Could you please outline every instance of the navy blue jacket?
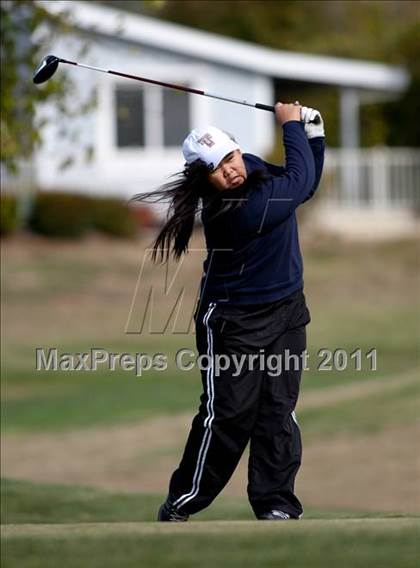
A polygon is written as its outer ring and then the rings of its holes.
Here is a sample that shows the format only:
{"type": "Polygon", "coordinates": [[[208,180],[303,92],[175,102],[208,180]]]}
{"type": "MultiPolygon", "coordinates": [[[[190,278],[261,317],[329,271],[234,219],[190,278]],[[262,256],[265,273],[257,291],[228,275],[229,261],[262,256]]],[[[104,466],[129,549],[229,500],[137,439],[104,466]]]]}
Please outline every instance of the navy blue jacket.
{"type": "Polygon", "coordinates": [[[295,212],[297,207],[313,195],[318,186],[323,167],[325,143],[323,137],[307,140],[302,122],[290,121],[283,125],[283,137],[286,161],[285,168],[270,164],[251,154],[242,154],[248,175],[257,170],[263,170],[268,178],[250,187],[244,195],[237,188],[223,193],[223,199],[240,200],[240,206],[215,217],[209,209],[204,207],[201,215],[205,234],[208,255],[204,263],[204,272],[200,288],[200,302],[228,302],[234,304],[250,304],[270,302],[283,298],[303,287],[303,264],[299,245],[297,224],[295,212]]]}

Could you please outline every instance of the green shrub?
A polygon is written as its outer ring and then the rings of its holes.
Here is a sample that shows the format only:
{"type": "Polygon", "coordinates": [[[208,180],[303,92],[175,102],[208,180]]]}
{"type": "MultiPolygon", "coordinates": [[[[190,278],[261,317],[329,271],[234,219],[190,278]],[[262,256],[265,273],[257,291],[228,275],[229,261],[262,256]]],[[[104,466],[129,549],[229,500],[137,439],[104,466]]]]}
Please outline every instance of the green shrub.
{"type": "Polygon", "coordinates": [[[17,200],[15,196],[10,194],[2,194],[0,197],[0,235],[4,236],[13,233],[16,229],[18,225],[17,200]]]}
{"type": "Polygon", "coordinates": [[[61,192],[46,191],[38,193],[35,199],[31,216],[29,222],[30,228],[35,232],[53,237],[60,237],[77,238],[83,236],[89,230],[91,223],[91,201],[88,197],[76,194],[61,192]]]}
{"type": "Polygon", "coordinates": [[[115,198],[97,198],[92,201],[91,212],[92,210],[92,224],[94,229],[103,233],[120,237],[133,237],[136,233],[136,220],[132,210],[128,206],[125,202],[115,198]]]}

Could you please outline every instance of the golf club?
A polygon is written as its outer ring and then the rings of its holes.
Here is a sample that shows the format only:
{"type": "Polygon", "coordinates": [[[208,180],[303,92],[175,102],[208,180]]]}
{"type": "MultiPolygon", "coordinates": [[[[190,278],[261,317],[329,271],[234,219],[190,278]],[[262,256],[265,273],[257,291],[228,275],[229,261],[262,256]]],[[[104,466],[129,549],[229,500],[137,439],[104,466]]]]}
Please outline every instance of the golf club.
{"type": "MultiPolygon", "coordinates": [[[[63,63],[85,68],[126,78],[142,82],[156,85],[181,91],[205,96],[234,103],[252,107],[266,111],[275,112],[274,106],[267,105],[259,103],[252,103],[242,100],[234,98],[230,98],[213,93],[208,92],[179,85],[172,84],[138,76],[92,66],[68,60],[52,55],[48,55],[42,61],[35,71],[33,78],[34,84],[40,84],[45,82],[51,78],[58,68],[59,63],[63,63]]],[[[320,120],[318,116],[314,118],[313,123],[318,124],[320,120]]]]}

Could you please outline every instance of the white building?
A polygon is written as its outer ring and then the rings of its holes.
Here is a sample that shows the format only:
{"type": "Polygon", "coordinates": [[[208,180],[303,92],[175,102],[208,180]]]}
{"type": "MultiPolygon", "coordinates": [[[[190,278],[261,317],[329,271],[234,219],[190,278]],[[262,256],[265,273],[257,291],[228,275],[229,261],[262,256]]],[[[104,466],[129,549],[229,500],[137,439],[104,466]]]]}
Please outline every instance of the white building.
{"type": "MultiPolygon", "coordinates": [[[[52,13],[69,9],[76,27],[88,33],[90,44],[84,63],[168,82],[177,83],[254,102],[274,104],[274,79],[284,79],[337,86],[340,90],[342,102],[341,138],[344,146],[358,146],[358,107],[365,94],[391,95],[401,93],[407,86],[409,79],[405,69],[387,65],[280,51],[228,38],[86,2],[42,2],[52,13]]],[[[89,117],[81,120],[83,133],[80,145],[92,147],[94,160],[88,165],[82,162],[64,172],[59,172],[56,167],[74,148],[59,137],[62,125],[50,125],[44,134],[46,143],[37,157],[37,176],[42,187],[89,187],[101,192],[115,192],[129,195],[140,188],[149,189],[161,181],[163,177],[183,167],[179,144],[190,128],[205,124],[214,124],[234,133],[245,151],[263,155],[272,150],[275,124],[271,113],[195,95],[185,95],[178,92],[86,70],[66,66],[66,71],[72,74],[81,94],[97,89],[98,105],[89,117]]],[[[73,36],[62,35],[48,48],[50,52],[67,59],[75,58],[83,40],[73,36]]]]}
{"type": "MultiPolygon", "coordinates": [[[[349,208],[388,207],[393,206],[387,155],[376,149],[376,160],[371,160],[369,151],[359,152],[359,107],[365,101],[395,99],[407,88],[409,77],[405,68],[376,63],[276,50],[87,2],[54,0],[39,2],[54,13],[66,10],[75,26],[89,41],[89,49],[83,60],[76,57],[85,40],[76,33],[60,35],[46,52],[91,65],[168,82],[185,84],[191,87],[253,102],[273,105],[275,81],[284,80],[335,86],[340,92],[340,125],[342,150],[331,151],[327,156],[324,182],[329,205],[348,212],[349,208]]],[[[97,94],[97,106],[88,116],[57,122],[51,104],[40,111],[52,119],[44,130],[44,145],[34,158],[36,187],[83,191],[126,197],[155,188],[184,166],[180,143],[191,128],[211,123],[233,133],[244,151],[263,156],[270,152],[274,143],[276,125],[272,113],[196,95],[190,95],[105,74],[65,65],[77,85],[78,94],[83,100],[94,89],[97,94]],[[75,143],[62,135],[65,128],[79,130],[80,137],[75,143]],[[61,171],[60,165],[70,154],[77,159],[72,166],[61,171]],[[87,161],[81,150],[87,147],[91,149],[91,160],[87,161]]],[[[420,187],[420,156],[415,151],[409,160],[402,156],[398,162],[409,175],[401,174],[405,181],[403,208],[411,206],[412,196],[420,187]]]]}

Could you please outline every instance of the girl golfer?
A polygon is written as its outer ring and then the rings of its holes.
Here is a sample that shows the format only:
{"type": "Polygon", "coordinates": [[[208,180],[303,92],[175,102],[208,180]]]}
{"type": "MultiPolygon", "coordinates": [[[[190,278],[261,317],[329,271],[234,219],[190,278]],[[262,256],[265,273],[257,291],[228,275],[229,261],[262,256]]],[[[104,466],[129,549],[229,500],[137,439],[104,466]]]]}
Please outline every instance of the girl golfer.
{"type": "Polygon", "coordinates": [[[170,200],[168,220],[154,243],[154,259],[167,260],[171,253],[177,258],[187,251],[196,213],[200,205],[208,255],[205,261],[199,300],[195,314],[196,340],[199,354],[245,357],[239,374],[233,365],[216,374],[212,365],[202,372],[203,390],[200,407],[194,419],[180,464],[171,477],[168,496],[158,513],[158,521],[186,521],[189,516],[207,507],[224,488],[234,471],[249,441],[248,498],[257,519],[266,520],[298,519],[303,513],[302,505],[294,492],[294,481],[301,462],[301,437],[294,411],[298,399],[303,357],[306,347],[306,325],[311,321],[303,292],[302,264],[295,210],[314,194],[321,176],[324,153],[324,128],[319,112],[296,104],[277,103],[275,107],[277,121],[282,125],[285,151],[285,167],[272,165],[251,154],[243,154],[235,140],[228,134],[214,127],[194,129],[185,140],[182,149],[187,164],[179,179],[150,194],[136,197],[141,201],[152,196],[170,200]],[[258,365],[262,353],[266,359],[271,355],[284,356],[281,373],[269,373],[265,365],[258,365]],[[318,125],[311,122],[319,115],[318,125]]]}

